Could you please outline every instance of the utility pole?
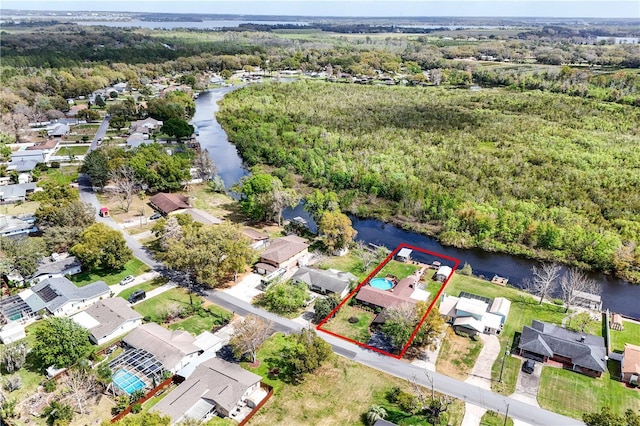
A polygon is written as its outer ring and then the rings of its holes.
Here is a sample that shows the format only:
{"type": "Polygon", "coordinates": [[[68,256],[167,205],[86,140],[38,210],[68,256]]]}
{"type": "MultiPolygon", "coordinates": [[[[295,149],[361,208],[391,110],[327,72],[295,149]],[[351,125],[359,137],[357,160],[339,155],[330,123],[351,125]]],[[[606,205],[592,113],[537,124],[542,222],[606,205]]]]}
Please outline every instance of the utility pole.
{"type": "Polygon", "coordinates": [[[503,356],[502,361],[500,373],[499,382],[502,383],[502,379],[504,367],[506,357],[510,355],[510,352],[507,350],[503,356]]]}
{"type": "Polygon", "coordinates": [[[509,405],[507,402],[506,407],[507,407],[506,410],[505,415],[504,426],[507,426],[508,414],[509,409],[509,405]]]}

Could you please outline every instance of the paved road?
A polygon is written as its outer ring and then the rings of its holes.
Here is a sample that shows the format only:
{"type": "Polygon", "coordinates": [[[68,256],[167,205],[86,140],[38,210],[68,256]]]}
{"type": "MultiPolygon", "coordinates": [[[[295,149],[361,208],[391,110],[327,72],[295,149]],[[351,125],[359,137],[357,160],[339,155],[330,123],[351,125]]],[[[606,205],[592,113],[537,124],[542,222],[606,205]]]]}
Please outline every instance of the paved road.
{"type": "Polygon", "coordinates": [[[103,120],[98,129],[94,137],[89,149],[87,153],[98,148],[99,144],[98,141],[103,139],[105,136],[109,126],[110,117],[108,116],[103,119],[103,120]]]}
{"type": "MultiPolygon", "coordinates": [[[[401,360],[394,359],[363,348],[320,331],[319,335],[332,345],[334,352],[360,363],[403,379],[415,379],[420,385],[431,388],[429,378],[433,380],[433,386],[438,391],[475,405],[501,413],[509,407],[509,416],[533,425],[550,426],[562,426],[583,425],[582,422],[531,405],[434,372],[428,372],[428,378],[424,369],[401,360]]],[[[274,330],[286,333],[300,330],[303,325],[265,311],[224,292],[209,290],[204,292],[204,296],[212,302],[230,311],[243,315],[251,313],[272,321],[274,330]]],[[[151,255],[136,239],[124,232],[125,240],[135,256],[155,270],[168,272],[161,263],[154,260],[151,255]]],[[[79,178],[80,196],[82,201],[92,204],[99,211],[100,204],[93,191],[87,176],[81,174],[79,178]]],[[[96,220],[118,230],[122,229],[112,218],[96,216],[96,220]]]]}

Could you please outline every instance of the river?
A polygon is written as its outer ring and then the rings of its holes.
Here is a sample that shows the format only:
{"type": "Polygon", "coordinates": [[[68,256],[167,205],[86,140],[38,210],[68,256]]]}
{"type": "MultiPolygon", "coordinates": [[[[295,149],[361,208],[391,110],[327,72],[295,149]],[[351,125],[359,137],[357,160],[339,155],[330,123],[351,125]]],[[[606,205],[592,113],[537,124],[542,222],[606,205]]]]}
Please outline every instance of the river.
{"type": "MultiPolygon", "coordinates": [[[[495,274],[509,278],[509,283],[521,287],[532,278],[531,268],[539,263],[533,260],[506,254],[487,252],[480,249],[459,249],[442,245],[434,238],[408,231],[374,219],[360,219],[351,215],[354,229],[358,231],[357,239],[367,243],[373,243],[393,249],[402,242],[459,259],[462,265],[466,262],[471,265],[476,275],[483,275],[490,278],[495,274]]],[[[226,134],[215,118],[215,113],[218,109],[217,101],[234,88],[226,87],[203,92],[196,101],[196,111],[192,122],[199,130],[199,141],[203,149],[207,149],[218,169],[219,174],[228,188],[248,174],[234,145],[229,142],[226,134]]],[[[590,277],[602,285],[602,294],[603,306],[615,312],[635,318],[640,318],[640,285],[633,285],[623,280],[601,273],[589,273],[590,277]]],[[[299,216],[310,218],[299,204],[296,208],[287,210],[282,214],[286,220],[299,216]]],[[[311,222],[312,227],[316,226],[311,222]]]]}

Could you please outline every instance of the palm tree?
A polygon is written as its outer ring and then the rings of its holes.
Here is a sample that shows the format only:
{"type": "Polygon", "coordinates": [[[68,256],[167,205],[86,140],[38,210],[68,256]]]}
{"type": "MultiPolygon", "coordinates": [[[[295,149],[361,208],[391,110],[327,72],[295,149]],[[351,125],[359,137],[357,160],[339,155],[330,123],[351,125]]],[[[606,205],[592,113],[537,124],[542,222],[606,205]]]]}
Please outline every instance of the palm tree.
{"type": "Polygon", "coordinates": [[[369,425],[373,425],[377,420],[386,418],[387,414],[386,410],[382,407],[378,405],[371,405],[366,415],[366,418],[369,425]]]}

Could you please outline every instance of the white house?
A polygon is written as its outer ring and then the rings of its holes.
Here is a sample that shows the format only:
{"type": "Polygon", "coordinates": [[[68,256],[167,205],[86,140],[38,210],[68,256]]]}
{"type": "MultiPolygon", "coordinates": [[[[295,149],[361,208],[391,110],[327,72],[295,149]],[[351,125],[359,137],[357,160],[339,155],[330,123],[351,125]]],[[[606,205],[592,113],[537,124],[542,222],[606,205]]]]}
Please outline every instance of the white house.
{"type": "Polygon", "coordinates": [[[130,307],[127,301],[119,297],[99,301],[85,310],[71,317],[77,323],[90,331],[90,340],[97,345],[101,345],[129,332],[142,324],[142,316],[130,307]]]}
{"type": "Polygon", "coordinates": [[[46,132],[47,130],[47,135],[51,137],[61,137],[68,134],[70,131],[70,127],[68,124],[64,123],[55,123],[48,126],[47,125],[46,132]]]}
{"type": "Polygon", "coordinates": [[[98,281],[82,287],[78,287],[64,277],[53,277],[41,281],[29,289],[22,291],[26,294],[23,298],[35,313],[45,308],[51,314],[55,316],[67,316],[84,309],[102,299],[108,298],[110,294],[110,290],[106,283],[102,281],[98,281]]]}
{"type": "Polygon", "coordinates": [[[502,302],[497,304],[493,303],[490,305],[487,301],[475,298],[450,296],[445,294],[442,297],[439,309],[442,316],[452,325],[454,329],[463,330],[471,334],[483,333],[490,334],[500,334],[509,309],[510,304],[502,302]],[[490,310],[493,306],[500,307],[498,313],[490,312],[490,310]]]}

